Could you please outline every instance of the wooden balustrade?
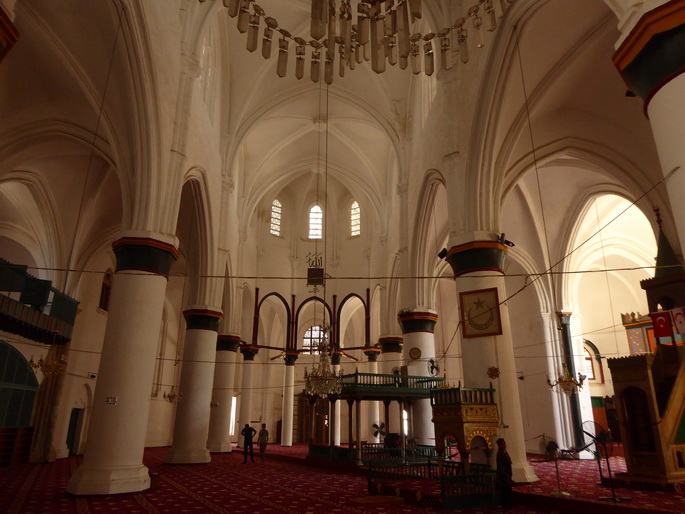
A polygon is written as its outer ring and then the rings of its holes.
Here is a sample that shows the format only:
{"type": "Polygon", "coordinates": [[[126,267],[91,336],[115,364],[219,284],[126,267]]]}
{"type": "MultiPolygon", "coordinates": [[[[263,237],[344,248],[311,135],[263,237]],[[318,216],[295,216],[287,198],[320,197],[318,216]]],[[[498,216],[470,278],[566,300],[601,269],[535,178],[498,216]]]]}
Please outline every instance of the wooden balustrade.
{"type": "Polygon", "coordinates": [[[488,388],[478,388],[468,389],[460,388],[440,389],[431,390],[431,403],[433,406],[446,405],[471,404],[495,404],[494,389],[488,388]]]}
{"type": "Polygon", "coordinates": [[[406,392],[420,394],[427,396],[431,390],[440,387],[443,383],[445,379],[438,377],[415,376],[394,374],[377,374],[356,372],[342,377],[342,390],[341,395],[358,392],[406,392]]]}

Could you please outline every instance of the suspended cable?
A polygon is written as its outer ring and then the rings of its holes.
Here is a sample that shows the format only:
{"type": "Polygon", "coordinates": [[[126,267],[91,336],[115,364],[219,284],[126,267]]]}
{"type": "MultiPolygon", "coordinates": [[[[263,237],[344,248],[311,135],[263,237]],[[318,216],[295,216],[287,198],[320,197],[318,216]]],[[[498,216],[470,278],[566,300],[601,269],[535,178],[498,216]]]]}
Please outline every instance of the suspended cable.
{"type": "MultiPolygon", "coordinates": [[[[110,83],[110,79],[120,32],[122,27],[122,20],[125,7],[123,3],[120,3],[120,9],[117,9],[118,13],[117,27],[111,52],[106,74],[105,83],[99,106],[88,159],[85,176],[75,223],[74,227],[73,240],[69,253],[68,263],[71,264],[74,257],[78,233],[81,226],[81,218],[83,213],[88,183],[99,130],[104,110],[104,105],[110,83]]],[[[69,274],[72,269],[70,267],[65,269],[64,286],[67,287],[68,283],[69,274]]]]}

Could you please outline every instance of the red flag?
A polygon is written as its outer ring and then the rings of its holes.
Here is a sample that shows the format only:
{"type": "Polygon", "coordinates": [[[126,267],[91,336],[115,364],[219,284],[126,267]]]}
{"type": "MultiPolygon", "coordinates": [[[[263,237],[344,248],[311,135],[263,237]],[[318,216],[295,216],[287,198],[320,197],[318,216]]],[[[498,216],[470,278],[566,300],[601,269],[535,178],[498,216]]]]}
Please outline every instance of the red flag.
{"type": "Polygon", "coordinates": [[[672,337],[673,333],[672,332],[671,317],[668,311],[652,313],[650,313],[653,322],[654,334],[655,337],[672,337]]]}
{"type": "Polygon", "coordinates": [[[669,311],[671,315],[676,328],[677,332],[682,335],[685,331],[685,310],[682,306],[669,311]]]}

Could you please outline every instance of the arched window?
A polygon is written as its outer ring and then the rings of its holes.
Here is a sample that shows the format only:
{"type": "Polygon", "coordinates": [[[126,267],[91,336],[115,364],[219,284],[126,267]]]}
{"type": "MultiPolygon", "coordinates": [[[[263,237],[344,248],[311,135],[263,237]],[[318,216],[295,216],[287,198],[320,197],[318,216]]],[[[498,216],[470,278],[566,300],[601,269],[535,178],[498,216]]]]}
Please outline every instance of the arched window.
{"type": "Polygon", "coordinates": [[[2,387],[0,415],[0,428],[26,427],[31,425],[31,417],[35,399],[39,386],[33,370],[22,354],[8,343],[0,340],[0,383],[2,387]]]}
{"type": "Polygon", "coordinates": [[[583,374],[585,374],[588,380],[597,382],[598,383],[604,383],[604,379],[600,353],[596,346],[590,340],[584,340],[583,350],[584,348],[584,369],[583,374]]]}
{"type": "Polygon", "coordinates": [[[309,212],[309,239],[321,239],[323,232],[323,212],[320,206],[314,205],[309,212]]]}
{"type": "Polygon", "coordinates": [[[584,363],[585,361],[584,373],[587,377],[588,380],[596,380],[596,374],[595,374],[593,358],[589,350],[586,347],[584,350],[584,363]]]}
{"type": "Polygon", "coordinates": [[[316,356],[319,352],[318,348],[320,343],[325,339],[325,332],[322,326],[311,326],[305,333],[303,339],[303,349],[304,353],[308,353],[316,356]]]}
{"type": "Polygon", "coordinates": [[[350,234],[352,237],[359,236],[361,232],[360,208],[358,203],[355,201],[351,204],[350,211],[350,234]]]}
{"type": "Polygon", "coordinates": [[[281,235],[281,224],[282,206],[279,200],[275,199],[272,203],[271,207],[270,232],[272,235],[279,236],[281,235]]]}
{"type": "Polygon", "coordinates": [[[113,277],[110,269],[105,274],[102,284],[100,297],[99,304],[99,308],[107,312],[110,300],[111,290],[113,277]]]}

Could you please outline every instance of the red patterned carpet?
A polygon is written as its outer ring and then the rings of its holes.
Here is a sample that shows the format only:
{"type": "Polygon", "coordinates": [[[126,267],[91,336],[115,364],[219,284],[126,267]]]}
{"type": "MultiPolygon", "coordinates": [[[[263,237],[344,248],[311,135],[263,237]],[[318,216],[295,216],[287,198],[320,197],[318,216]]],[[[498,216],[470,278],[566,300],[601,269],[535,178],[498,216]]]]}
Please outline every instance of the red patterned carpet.
{"type": "MultiPolygon", "coordinates": [[[[271,445],[266,462],[243,465],[241,453],[213,454],[211,463],[198,465],[166,465],[161,462],[169,448],[151,448],[146,450],[145,462],[153,474],[153,487],[141,493],[96,497],[73,497],[65,492],[66,483],[80,460],[77,456],[49,464],[23,465],[0,469],[0,512],[15,513],[164,513],[175,512],[210,513],[349,513],[366,512],[385,513],[438,512],[433,509],[400,504],[395,497],[368,497],[366,475],[355,473],[341,473],[334,465],[314,466],[304,463],[306,446],[287,448],[271,445]]],[[[633,498],[631,502],[618,505],[596,501],[598,497],[611,495],[610,489],[597,486],[598,474],[596,461],[561,461],[562,489],[571,493],[574,500],[593,501],[579,505],[573,501],[551,499],[551,493],[557,490],[553,462],[534,462],[540,483],[516,487],[518,504],[512,512],[521,513],[582,512],[582,514],[620,512],[685,512],[685,495],[678,493],[651,492],[617,489],[617,496],[633,498]]],[[[612,469],[622,469],[622,459],[612,457],[612,469]]],[[[496,512],[497,509],[473,509],[465,512],[496,512]]]]}

